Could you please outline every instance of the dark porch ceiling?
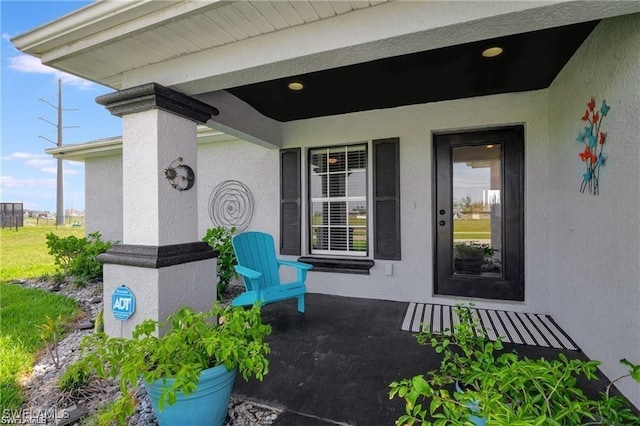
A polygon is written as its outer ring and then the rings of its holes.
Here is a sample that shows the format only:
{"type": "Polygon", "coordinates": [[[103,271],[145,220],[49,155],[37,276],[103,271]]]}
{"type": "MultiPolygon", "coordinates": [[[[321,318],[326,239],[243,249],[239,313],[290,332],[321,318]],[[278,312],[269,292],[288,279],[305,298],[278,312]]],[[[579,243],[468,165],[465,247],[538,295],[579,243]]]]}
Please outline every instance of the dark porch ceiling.
{"type": "Polygon", "coordinates": [[[249,104],[264,115],[282,122],[368,110],[503,93],[535,90],[548,87],[567,62],[592,31],[599,21],[583,23],[503,37],[363,63],[232,88],[227,90],[249,104]],[[495,58],[484,58],[481,51],[492,46],[501,46],[505,51],[495,58]],[[304,83],[304,89],[296,92],[286,87],[292,80],[304,83]]]}

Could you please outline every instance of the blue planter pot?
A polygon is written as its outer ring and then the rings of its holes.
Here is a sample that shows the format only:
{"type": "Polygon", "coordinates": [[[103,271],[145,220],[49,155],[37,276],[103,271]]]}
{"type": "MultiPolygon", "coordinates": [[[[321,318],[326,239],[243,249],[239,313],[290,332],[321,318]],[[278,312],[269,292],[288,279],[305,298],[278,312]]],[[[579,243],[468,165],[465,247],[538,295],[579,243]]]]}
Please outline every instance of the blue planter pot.
{"type": "Polygon", "coordinates": [[[177,395],[177,399],[174,405],[165,404],[163,412],[159,411],[159,399],[163,389],[172,385],[176,379],[171,379],[159,380],[152,383],[145,383],[154,411],[160,425],[164,426],[181,425],[195,425],[222,426],[225,420],[231,393],[237,373],[237,368],[229,372],[224,365],[214,367],[204,370],[200,373],[200,379],[197,385],[197,391],[185,396],[181,391],[177,395]]]}
{"type": "MultiPolygon", "coordinates": [[[[473,415],[469,415],[469,421],[473,423],[474,425],[479,426],[487,426],[487,420],[481,417],[473,415]]],[[[473,413],[479,411],[478,402],[476,401],[471,401],[467,406],[471,409],[473,413]]],[[[455,387],[457,392],[464,392],[460,387],[458,382],[456,380],[455,387]]]]}

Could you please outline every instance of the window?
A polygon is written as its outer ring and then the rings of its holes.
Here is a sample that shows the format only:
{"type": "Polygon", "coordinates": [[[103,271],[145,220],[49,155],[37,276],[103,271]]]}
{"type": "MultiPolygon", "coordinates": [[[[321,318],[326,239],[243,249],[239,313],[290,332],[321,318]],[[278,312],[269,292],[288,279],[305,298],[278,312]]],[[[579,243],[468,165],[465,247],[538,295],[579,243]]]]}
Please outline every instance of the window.
{"type": "Polygon", "coordinates": [[[311,149],[309,153],[309,181],[311,241],[311,254],[345,255],[350,256],[366,256],[368,249],[367,227],[368,221],[367,186],[367,144],[336,147],[311,149]]]}
{"type": "Polygon", "coordinates": [[[400,152],[399,137],[371,140],[372,162],[368,164],[367,144],[325,148],[308,150],[308,164],[301,160],[301,147],[280,149],[280,254],[285,255],[306,255],[297,259],[312,264],[314,272],[331,272],[361,274],[368,274],[375,263],[373,259],[388,260],[401,260],[400,191],[400,152]],[[308,167],[308,198],[304,214],[309,218],[309,228],[302,230],[303,201],[301,197],[302,173],[308,167]],[[303,233],[310,236],[309,251],[302,250],[303,233]],[[369,171],[372,177],[371,199],[367,199],[369,171]],[[372,232],[367,234],[369,224],[372,232]]]}

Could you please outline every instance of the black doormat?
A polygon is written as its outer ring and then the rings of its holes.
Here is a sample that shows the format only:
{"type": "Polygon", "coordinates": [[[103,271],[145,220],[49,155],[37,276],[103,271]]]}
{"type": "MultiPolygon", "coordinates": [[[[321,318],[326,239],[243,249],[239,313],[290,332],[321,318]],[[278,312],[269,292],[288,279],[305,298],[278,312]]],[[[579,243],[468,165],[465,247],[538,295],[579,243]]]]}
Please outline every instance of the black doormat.
{"type": "MultiPolygon", "coordinates": [[[[498,336],[503,336],[502,342],[578,351],[580,349],[549,315],[471,308],[472,316],[477,319],[489,339],[495,341],[498,336]]],[[[416,332],[428,328],[431,332],[449,334],[454,325],[458,324],[459,320],[455,307],[446,305],[428,304],[410,302],[401,325],[401,330],[416,332]]]]}

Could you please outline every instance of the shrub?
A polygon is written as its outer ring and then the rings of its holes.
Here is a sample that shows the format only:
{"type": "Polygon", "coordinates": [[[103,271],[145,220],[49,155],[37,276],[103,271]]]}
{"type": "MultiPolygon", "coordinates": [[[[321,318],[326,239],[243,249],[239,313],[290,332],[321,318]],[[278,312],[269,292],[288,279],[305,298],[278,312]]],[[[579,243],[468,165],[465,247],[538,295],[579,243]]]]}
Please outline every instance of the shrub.
{"type": "Polygon", "coordinates": [[[405,414],[398,418],[396,425],[412,425],[485,424],[500,426],[531,425],[640,425],[640,417],[634,415],[624,398],[610,395],[611,385],[620,379],[630,377],[640,383],[640,365],[636,365],[623,358],[621,362],[629,369],[629,373],[613,381],[597,399],[590,399],[577,385],[579,376],[591,380],[596,379],[598,361],[570,360],[561,352],[556,359],[530,359],[513,352],[501,352],[503,348],[500,338],[494,342],[489,340],[469,309],[460,306],[456,309],[461,322],[455,325],[451,335],[423,331],[416,336],[419,344],[428,345],[443,356],[440,368],[421,375],[391,383],[390,398],[399,397],[405,400],[405,414]]]}
{"type": "Polygon", "coordinates": [[[478,242],[474,241],[463,241],[459,242],[454,242],[454,254],[456,258],[480,257],[485,258],[489,258],[493,255],[494,251],[493,247],[489,244],[482,244],[478,242]]]}
{"type": "Polygon", "coordinates": [[[222,300],[222,296],[232,278],[237,278],[237,274],[234,267],[237,262],[231,240],[232,236],[235,232],[237,228],[233,227],[229,230],[222,226],[213,228],[209,228],[202,240],[210,245],[214,250],[218,252],[217,263],[216,267],[218,279],[217,291],[218,299],[222,300]]]}
{"type": "Polygon", "coordinates": [[[63,375],[59,378],[58,385],[59,389],[64,392],[73,393],[86,386],[89,382],[92,375],[91,371],[85,366],[81,364],[74,363],[69,366],[63,375]]]}
{"type": "Polygon", "coordinates": [[[49,254],[53,256],[55,264],[60,268],[66,276],[73,276],[76,283],[82,284],[102,277],[102,264],[95,258],[100,254],[105,252],[118,242],[111,241],[103,241],[99,232],[90,233],[90,234],[85,238],[78,238],[74,236],[70,236],[62,238],[52,233],[46,234],[47,244],[49,254]]]}

